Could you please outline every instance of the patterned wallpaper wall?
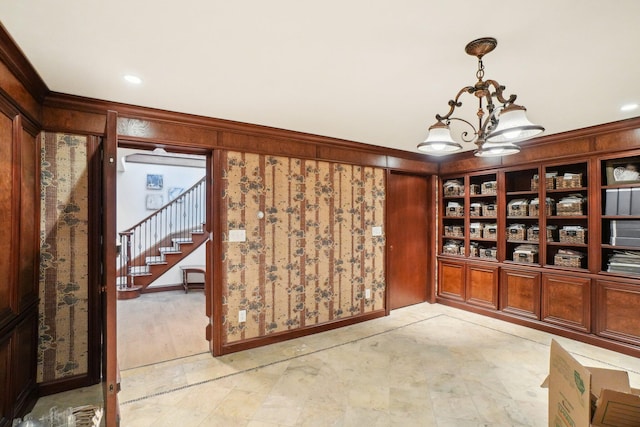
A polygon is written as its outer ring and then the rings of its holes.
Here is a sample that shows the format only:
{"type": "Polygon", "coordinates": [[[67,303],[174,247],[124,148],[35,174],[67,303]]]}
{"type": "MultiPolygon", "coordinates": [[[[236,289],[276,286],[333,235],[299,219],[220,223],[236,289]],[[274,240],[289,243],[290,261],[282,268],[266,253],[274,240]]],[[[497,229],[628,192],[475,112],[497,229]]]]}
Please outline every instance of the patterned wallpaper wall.
{"type": "Polygon", "coordinates": [[[48,133],[43,136],[41,148],[41,238],[39,332],[38,371],[38,382],[46,382],[87,372],[88,334],[88,168],[87,137],[48,133]]]}
{"type": "Polygon", "coordinates": [[[233,152],[225,152],[223,156],[224,199],[221,218],[224,234],[223,308],[224,322],[223,340],[225,344],[363,314],[384,308],[385,282],[384,235],[372,237],[372,226],[384,226],[385,174],[383,169],[299,159],[233,152]],[[228,230],[246,230],[246,242],[227,242],[228,230]],[[246,310],[246,322],[239,322],[238,310],[246,310]],[[370,289],[371,297],[365,299],[365,289],[370,289]]]}

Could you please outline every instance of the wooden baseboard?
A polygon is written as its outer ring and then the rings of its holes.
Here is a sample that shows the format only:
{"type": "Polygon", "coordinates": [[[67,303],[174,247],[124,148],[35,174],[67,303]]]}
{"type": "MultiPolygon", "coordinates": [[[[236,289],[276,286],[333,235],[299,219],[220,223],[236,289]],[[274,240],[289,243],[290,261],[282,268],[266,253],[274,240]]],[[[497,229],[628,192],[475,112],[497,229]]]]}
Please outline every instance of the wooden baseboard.
{"type": "Polygon", "coordinates": [[[613,340],[589,333],[572,330],[555,325],[539,320],[519,316],[514,314],[471,306],[463,302],[450,300],[446,298],[438,297],[437,303],[478,314],[542,331],[607,349],[634,357],[640,357],[640,348],[626,343],[613,340]]]}
{"type": "Polygon", "coordinates": [[[38,384],[38,392],[39,396],[45,396],[62,392],[68,391],[79,388],[91,386],[99,383],[100,379],[91,379],[88,374],[86,374],[42,383],[38,384]]]}
{"type": "Polygon", "coordinates": [[[184,291],[184,288],[182,284],[178,284],[174,285],[169,285],[163,286],[149,287],[142,289],[141,292],[142,294],[160,292],[171,291],[175,291],[179,290],[184,291]]]}
{"type": "Polygon", "coordinates": [[[271,335],[222,345],[222,351],[220,355],[232,353],[288,340],[318,333],[370,320],[377,318],[386,316],[385,309],[358,316],[351,317],[344,319],[336,320],[321,324],[279,333],[271,335]]]}

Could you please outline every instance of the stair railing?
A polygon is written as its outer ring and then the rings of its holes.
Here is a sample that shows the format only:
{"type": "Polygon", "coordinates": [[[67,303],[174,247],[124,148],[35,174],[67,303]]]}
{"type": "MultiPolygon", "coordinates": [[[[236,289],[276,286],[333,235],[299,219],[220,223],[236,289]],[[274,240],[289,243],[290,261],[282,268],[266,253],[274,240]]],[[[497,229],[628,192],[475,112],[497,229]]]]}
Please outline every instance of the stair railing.
{"type": "Polygon", "coordinates": [[[180,195],[135,225],[119,233],[121,249],[118,261],[120,279],[117,285],[119,289],[131,288],[134,284],[135,275],[148,274],[148,263],[162,262],[162,254],[161,249],[176,248],[180,241],[190,241],[192,232],[202,231],[205,221],[205,211],[206,193],[205,178],[202,179],[180,195]]]}

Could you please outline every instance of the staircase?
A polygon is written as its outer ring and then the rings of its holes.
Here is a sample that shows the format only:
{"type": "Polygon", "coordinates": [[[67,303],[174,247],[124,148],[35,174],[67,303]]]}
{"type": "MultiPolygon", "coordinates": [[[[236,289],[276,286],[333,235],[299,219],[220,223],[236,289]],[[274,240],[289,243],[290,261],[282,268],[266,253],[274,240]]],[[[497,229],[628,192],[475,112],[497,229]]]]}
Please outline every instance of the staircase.
{"type": "Polygon", "coordinates": [[[117,299],[137,298],[149,285],[209,239],[203,227],[206,221],[205,211],[206,193],[205,179],[203,178],[188,190],[134,226],[120,233],[120,253],[118,258],[117,299]]]}

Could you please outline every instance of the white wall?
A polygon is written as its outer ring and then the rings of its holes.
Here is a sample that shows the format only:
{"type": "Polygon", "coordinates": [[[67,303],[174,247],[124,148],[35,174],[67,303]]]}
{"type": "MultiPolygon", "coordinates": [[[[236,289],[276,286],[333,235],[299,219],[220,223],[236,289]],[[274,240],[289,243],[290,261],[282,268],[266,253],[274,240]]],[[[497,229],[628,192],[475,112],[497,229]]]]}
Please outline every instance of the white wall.
{"type": "MultiPolygon", "coordinates": [[[[151,194],[162,194],[164,203],[169,202],[168,193],[170,188],[180,188],[187,190],[205,176],[206,170],[201,168],[134,163],[123,164],[121,160],[124,156],[144,151],[124,148],[118,148],[117,201],[117,230],[122,231],[136,224],[154,212],[146,209],[146,195],[151,194]],[[163,188],[159,190],[147,190],[146,185],[147,174],[158,174],[163,176],[163,188]]],[[[166,273],[150,286],[176,285],[182,282],[182,278],[179,265],[205,265],[205,245],[203,245],[166,273]]]]}

